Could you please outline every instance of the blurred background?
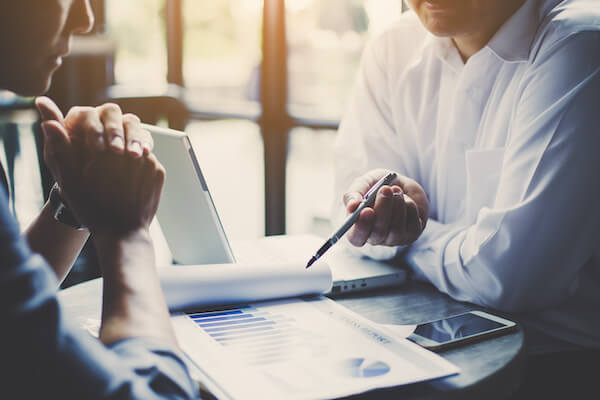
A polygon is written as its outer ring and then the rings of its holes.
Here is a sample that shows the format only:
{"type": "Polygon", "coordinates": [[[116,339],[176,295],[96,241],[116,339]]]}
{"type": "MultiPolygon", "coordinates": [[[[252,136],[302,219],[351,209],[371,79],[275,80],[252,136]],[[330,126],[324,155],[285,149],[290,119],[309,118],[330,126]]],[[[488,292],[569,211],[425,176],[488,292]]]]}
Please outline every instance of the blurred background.
{"type": "MultiPolygon", "coordinates": [[[[72,52],[56,75],[48,95],[66,112],[72,105],[95,105],[109,100],[120,104],[124,111],[137,113],[145,121],[188,131],[226,231],[233,241],[277,234],[312,233],[326,237],[331,231],[329,216],[332,200],[334,134],[353,86],[362,51],[367,41],[393,23],[405,8],[401,0],[92,0],[97,21],[92,33],[75,38],[72,52]]],[[[0,92],[0,157],[10,176],[14,212],[24,228],[31,221],[42,205],[52,181],[39,157],[43,144],[32,100],[0,92]]],[[[87,247],[63,287],[97,276],[93,251],[87,247]]]]}

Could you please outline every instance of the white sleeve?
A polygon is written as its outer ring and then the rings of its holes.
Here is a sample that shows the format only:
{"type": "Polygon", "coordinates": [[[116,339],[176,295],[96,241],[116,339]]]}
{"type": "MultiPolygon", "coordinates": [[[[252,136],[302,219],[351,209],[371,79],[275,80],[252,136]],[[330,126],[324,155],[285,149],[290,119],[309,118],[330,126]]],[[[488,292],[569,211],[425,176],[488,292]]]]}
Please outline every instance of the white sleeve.
{"type": "MultiPolygon", "coordinates": [[[[412,171],[415,160],[416,151],[410,151],[410,147],[416,147],[415,140],[408,137],[409,132],[397,132],[390,104],[391,84],[388,78],[388,70],[392,67],[387,58],[387,50],[386,36],[381,36],[367,47],[363,53],[360,69],[354,90],[336,136],[335,149],[335,185],[334,202],[332,212],[334,225],[340,224],[346,216],[346,212],[342,197],[354,180],[368,171],[377,168],[389,169],[413,177],[412,171]]],[[[375,259],[391,259],[396,253],[396,247],[372,246],[367,244],[358,250],[375,259]]]]}
{"type": "Polygon", "coordinates": [[[423,235],[407,250],[406,259],[419,276],[430,281],[439,289],[457,299],[509,311],[526,311],[542,308],[562,301],[577,288],[579,270],[597,253],[600,240],[600,155],[600,32],[582,32],[563,39],[540,52],[524,77],[512,121],[510,136],[505,151],[499,185],[493,207],[480,209],[475,224],[465,227],[444,225],[430,221],[423,235]]]}

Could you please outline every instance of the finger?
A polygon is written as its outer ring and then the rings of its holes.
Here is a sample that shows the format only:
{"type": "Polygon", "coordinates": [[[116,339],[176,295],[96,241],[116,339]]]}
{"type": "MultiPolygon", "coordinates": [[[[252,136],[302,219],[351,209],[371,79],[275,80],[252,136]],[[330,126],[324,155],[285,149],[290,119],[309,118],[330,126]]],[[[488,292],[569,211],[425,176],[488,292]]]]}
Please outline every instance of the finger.
{"type": "Polygon", "coordinates": [[[151,141],[150,134],[141,127],[140,119],[133,114],[127,114],[123,116],[123,124],[125,128],[125,133],[126,153],[135,158],[141,157],[144,152],[143,143],[148,143],[151,141]]]}
{"type": "Polygon", "coordinates": [[[343,195],[343,202],[347,209],[348,213],[352,213],[360,203],[363,199],[363,196],[358,192],[354,191],[352,192],[348,192],[343,195]]]}
{"type": "Polygon", "coordinates": [[[122,113],[118,106],[109,103],[99,107],[98,111],[100,113],[104,131],[103,134],[109,150],[116,154],[122,154],[125,152],[126,134],[124,127],[124,121],[122,113]]]}
{"type": "Polygon", "coordinates": [[[404,195],[404,198],[406,206],[406,213],[405,234],[403,240],[403,244],[409,244],[415,241],[420,235],[422,231],[422,223],[419,217],[418,207],[413,199],[406,195],[404,195]]]}
{"type": "Polygon", "coordinates": [[[402,244],[406,226],[406,211],[403,192],[399,186],[392,186],[393,200],[392,198],[393,206],[393,215],[388,236],[387,236],[383,244],[390,246],[396,246],[402,244]]]}
{"type": "Polygon", "coordinates": [[[145,159],[146,162],[152,170],[151,179],[148,183],[148,194],[146,198],[141,200],[151,202],[151,209],[152,213],[156,213],[160,200],[160,198],[166,177],[166,170],[162,165],[156,158],[154,154],[150,153],[145,159]]]}
{"type": "Polygon", "coordinates": [[[35,98],[35,104],[37,108],[41,115],[42,121],[54,120],[60,122],[61,124],[64,123],[64,117],[62,113],[56,104],[49,98],[45,96],[35,98]]]}
{"type": "Polygon", "coordinates": [[[162,191],[162,187],[164,184],[166,180],[166,170],[153,153],[150,153],[147,158],[149,162],[152,162],[154,166],[155,172],[156,180],[160,187],[160,191],[162,191]]]}
{"type": "Polygon", "coordinates": [[[377,194],[373,208],[375,213],[375,219],[371,233],[369,237],[368,242],[373,245],[377,245],[382,244],[388,235],[393,214],[393,204],[394,206],[393,192],[389,186],[383,186],[377,194]]]}
{"type": "Polygon", "coordinates": [[[399,180],[401,181],[400,185],[407,196],[415,202],[418,211],[419,217],[421,221],[422,228],[423,230],[428,220],[429,212],[429,202],[426,194],[420,185],[415,181],[409,178],[403,176],[399,176],[399,180]]]}
{"type": "Polygon", "coordinates": [[[142,144],[143,152],[146,156],[150,155],[154,147],[154,144],[153,139],[151,134],[148,130],[144,129],[143,130],[145,134],[143,138],[142,139],[142,144]]]}
{"type": "Polygon", "coordinates": [[[116,138],[124,138],[125,136],[123,125],[123,117],[122,112],[119,106],[112,103],[106,103],[96,108],[103,126],[104,133],[103,136],[104,141],[111,144],[110,149],[120,154],[124,147],[120,145],[120,139],[113,139],[116,138]],[[115,140],[114,146],[112,145],[115,140]]]}
{"type": "Polygon", "coordinates": [[[363,200],[368,191],[382,178],[388,174],[390,170],[380,169],[374,169],[360,176],[353,181],[349,188],[348,192],[345,193],[343,197],[343,201],[347,209],[351,212],[356,208],[359,202],[363,200]]]}
{"type": "Polygon", "coordinates": [[[351,244],[357,247],[363,246],[367,241],[371,232],[373,225],[375,217],[373,209],[367,207],[361,211],[360,215],[357,221],[348,232],[348,239],[351,244]]]}
{"type": "Polygon", "coordinates": [[[82,143],[85,150],[91,153],[95,152],[97,148],[104,149],[104,128],[99,115],[96,109],[92,107],[74,107],[69,110],[65,119],[65,126],[71,137],[75,143],[82,143]]]}
{"type": "MultiPolygon", "coordinates": [[[[54,174],[56,175],[65,170],[65,166],[70,167],[69,163],[71,152],[71,143],[70,138],[63,125],[54,120],[50,120],[42,122],[41,127],[44,134],[44,160],[54,174]]],[[[58,176],[53,177],[60,181],[62,177],[58,176]]]]}

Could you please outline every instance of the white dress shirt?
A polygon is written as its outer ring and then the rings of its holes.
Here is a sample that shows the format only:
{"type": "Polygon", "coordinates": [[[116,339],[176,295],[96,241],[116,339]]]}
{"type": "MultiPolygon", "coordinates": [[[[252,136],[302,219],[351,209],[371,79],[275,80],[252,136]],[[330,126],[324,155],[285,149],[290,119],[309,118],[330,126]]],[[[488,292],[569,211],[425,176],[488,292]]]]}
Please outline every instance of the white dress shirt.
{"type": "MultiPolygon", "coordinates": [[[[402,252],[418,278],[426,280],[454,298],[512,313],[527,327],[573,344],[600,347],[600,0],[529,0],[505,23],[486,46],[464,63],[450,39],[438,38],[427,32],[412,11],[403,15],[398,23],[372,42],[365,50],[355,91],[339,130],[336,143],[336,199],[340,199],[354,178],[374,168],[386,168],[416,179],[424,188],[430,201],[430,218],[422,236],[402,252]]],[[[400,249],[366,245],[362,250],[376,259],[393,257],[400,249]]],[[[340,201],[336,206],[340,218],[344,208],[340,201]]]]}

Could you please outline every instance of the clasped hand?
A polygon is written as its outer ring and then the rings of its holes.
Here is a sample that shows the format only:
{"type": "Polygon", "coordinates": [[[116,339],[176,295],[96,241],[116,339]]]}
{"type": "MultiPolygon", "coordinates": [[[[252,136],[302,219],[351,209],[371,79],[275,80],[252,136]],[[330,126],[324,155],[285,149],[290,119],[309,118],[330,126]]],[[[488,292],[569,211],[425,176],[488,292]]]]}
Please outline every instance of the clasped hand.
{"type": "Polygon", "coordinates": [[[165,170],[152,153],[153,142],[150,134],[142,128],[139,118],[131,114],[123,115],[119,107],[113,104],[107,104],[97,107],[73,107],[64,118],[57,106],[47,97],[36,98],[36,105],[42,116],[42,127],[45,139],[44,148],[44,160],[61,188],[61,194],[80,222],[89,228],[92,233],[125,233],[142,228],[148,228],[156,212],[165,178],[165,170]]]}
{"type": "MultiPolygon", "coordinates": [[[[420,235],[425,227],[429,213],[429,207],[427,197],[422,187],[414,180],[398,174],[397,178],[388,186],[383,186],[378,192],[373,206],[362,210],[358,220],[348,232],[347,237],[351,244],[359,247],[367,243],[374,245],[396,246],[407,245],[415,241],[420,235]]],[[[355,180],[342,198],[348,213],[352,213],[361,202],[366,192],[381,178],[390,171],[382,169],[377,169],[368,172],[355,180]]]]}

